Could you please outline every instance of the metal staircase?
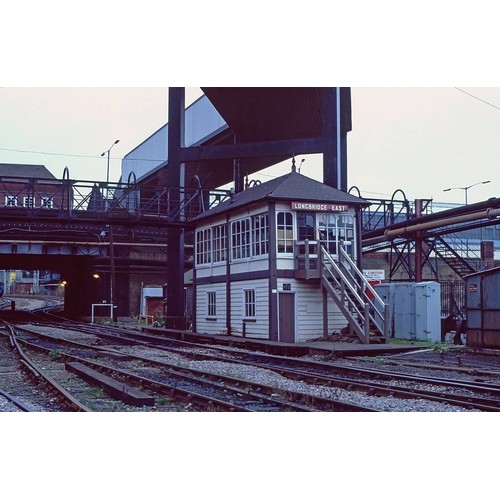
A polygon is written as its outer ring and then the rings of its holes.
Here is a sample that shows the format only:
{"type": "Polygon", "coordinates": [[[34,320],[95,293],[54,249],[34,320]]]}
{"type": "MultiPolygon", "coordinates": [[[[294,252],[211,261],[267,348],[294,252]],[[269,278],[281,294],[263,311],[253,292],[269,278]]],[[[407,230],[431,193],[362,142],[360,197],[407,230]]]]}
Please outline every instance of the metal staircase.
{"type": "Polygon", "coordinates": [[[455,238],[454,245],[455,249],[440,236],[437,236],[432,239],[426,239],[426,242],[429,246],[429,253],[433,251],[459,276],[463,278],[469,274],[474,273],[485,267],[485,263],[474,253],[468,249],[466,242],[457,237],[455,238]],[[465,258],[460,254],[465,254],[467,258],[465,258]]]}
{"type": "MultiPolygon", "coordinates": [[[[338,262],[334,259],[325,248],[321,246],[320,269],[320,275],[321,285],[325,293],[332,298],[344,316],[348,321],[349,329],[358,336],[362,343],[380,342],[385,343],[387,338],[388,314],[388,307],[375,291],[342,246],[340,246],[338,262]]],[[[327,333],[327,314],[324,312],[324,333],[327,333]]]]}

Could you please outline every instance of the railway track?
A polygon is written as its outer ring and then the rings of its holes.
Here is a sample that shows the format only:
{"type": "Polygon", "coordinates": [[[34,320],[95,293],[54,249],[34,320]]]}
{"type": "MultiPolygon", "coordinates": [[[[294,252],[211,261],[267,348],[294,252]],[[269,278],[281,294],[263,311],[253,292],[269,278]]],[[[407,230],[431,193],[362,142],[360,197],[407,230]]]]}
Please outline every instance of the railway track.
{"type": "Polygon", "coordinates": [[[370,411],[370,408],[316,396],[280,390],[265,384],[254,383],[233,377],[180,366],[163,361],[155,361],[143,356],[124,355],[116,349],[117,345],[130,345],[130,340],[118,339],[109,339],[96,345],[95,339],[91,339],[92,345],[66,339],[57,338],[27,329],[16,327],[19,342],[23,343],[28,350],[38,350],[37,365],[48,371],[59,373],[58,378],[64,378],[68,362],[78,362],[91,368],[97,372],[110,375],[115,380],[133,384],[160,396],[186,401],[191,408],[194,402],[199,403],[203,399],[208,409],[220,409],[227,411],[370,411]],[[56,356],[58,364],[54,365],[56,356]],[[110,348],[110,340],[114,348],[110,348]]]}
{"type": "Polygon", "coordinates": [[[1,396],[12,405],[23,411],[49,411],[53,412],[72,411],[89,411],[86,407],[77,401],[49,376],[41,371],[28,357],[13,335],[12,331],[5,328],[0,334],[0,365],[1,373],[0,382],[1,396]]]}
{"type": "MultiPolygon", "coordinates": [[[[433,378],[411,377],[376,370],[340,367],[330,363],[322,363],[257,353],[250,353],[224,347],[203,347],[200,353],[200,346],[189,342],[167,339],[160,339],[156,336],[109,328],[103,329],[85,325],[84,330],[92,332],[92,336],[97,338],[102,348],[106,343],[112,345],[119,341],[126,345],[134,345],[136,349],[141,345],[161,350],[161,353],[169,352],[186,358],[225,363],[229,365],[251,366],[273,371],[285,378],[321,388],[327,387],[348,392],[361,392],[376,399],[388,398],[416,399],[423,405],[424,401],[429,401],[483,411],[498,411],[500,407],[499,386],[474,384],[433,378]],[[493,396],[485,398],[477,395],[478,390],[493,396]],[[455,394],[449,394],[450,386],[454,388],[455,394]],[[431,388],[421,388],[425,383],[431,388]],[[467,391],[464,395],[456,391],[467,391]],[[380,380],[374,382],[375,377],[380,380]],[[400,384],[407,383],[406,387],[400,384]]],[[[302,400],[290,394],[288,398],[292,401],[302,400]]],[[[322,410],[328,408],[317,403],[316,408],[322,410]]]]}
{"type": "MultiPolygon", "coordinates": [[[[245,351],[219,346],[211,346],[206,348],[218,354],[203,354],[192,352],[189,356],[199,359],[227,360],[229,358],[232,362],[252,365],[270,369],[290,379],[305,381],[311,384],[341,387],[347,390],[357,390],[369,395],[388,396],[408,399],[413,398],[425,399],[482,411],[500,411],[500,385],[474,381],[450,379],[444,377],[414,376],[379,369],[347,367],[333,363],[326,363],[245,351]],[[430,388],[424,389],[425,384],[430,388]]],[[[175,352],[186,353],[186,350],[200,348],[200,344],[169,338],[157,338],[159,336],[110,328],[103,329],[85,326],[84,330],[106,338],[119,338],[132,340],[150,345],[161,346],[175,352]]],[[[477,375],[477,371],[470,369],[469,374],[477,375]]],[[[500,371],[495,374],[500,377],[500,371]]]]}

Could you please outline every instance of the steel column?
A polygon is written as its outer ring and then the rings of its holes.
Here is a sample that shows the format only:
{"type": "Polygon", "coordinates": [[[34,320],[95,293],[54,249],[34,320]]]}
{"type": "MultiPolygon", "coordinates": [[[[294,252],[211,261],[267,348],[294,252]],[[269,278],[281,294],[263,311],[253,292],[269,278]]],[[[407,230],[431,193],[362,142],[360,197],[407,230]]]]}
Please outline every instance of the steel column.
{"type": "MultiPolygon", "coordinates": [[[[423,266],[423,247],[422,232],[417,230],[415,237],[415,280],[417,283],[422,282],[423,266]]],[[[422,199],[415,199],[415,213],[416,217],[420,217],[422,214],[422,199]]]]}
{"type": "MultiPolygon", "coordinates": [[[[184,284],[184,230],[180,228],[168,228],[167,233],[167,257],[168,261],[167,272],[167,311],[166,326],[173,328],[185,328],[183,320],[185,309],[184,284]]],[[[180,160],[180,150],[184,146],[185,132],[184,122],[185,98],[185,89],[181,87],[169,87],[169,110],[167,186],[181,188],[185,187],[184,170],[184,165],[180,160]]],[[[183,213],[181,212],[175,216],[175,222],[183,222],[183,213]]],[[[169,200],[175,204],[181,200],[169,200]]],[[[174,192],[173,196],[181,196],[174,192]]]]}
{"type": "Polygon", "coordinates": [[[343,122],[350,122],[350,98],[349,89],[336,88],[323,88],[323,160],[323,181],[325,184],[345,192],[347,192],[347,157],[346,153],[347,149],[346,137],[349,124],[347,123],[343,127],[343,122]]]}

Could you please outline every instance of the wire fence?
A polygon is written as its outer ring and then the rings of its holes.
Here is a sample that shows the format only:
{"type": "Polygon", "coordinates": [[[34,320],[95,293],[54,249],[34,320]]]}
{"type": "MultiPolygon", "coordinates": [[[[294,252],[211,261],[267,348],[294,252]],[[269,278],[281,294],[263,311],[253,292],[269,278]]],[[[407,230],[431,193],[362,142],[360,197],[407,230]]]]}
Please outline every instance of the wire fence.
{"type": "Polygon", "coordinates": [[[465,316],[466,304],[466,289],[465,282],[461,280],[440,281],[441,289],[441,314],[446,317],[451,316],[465,316]]]}

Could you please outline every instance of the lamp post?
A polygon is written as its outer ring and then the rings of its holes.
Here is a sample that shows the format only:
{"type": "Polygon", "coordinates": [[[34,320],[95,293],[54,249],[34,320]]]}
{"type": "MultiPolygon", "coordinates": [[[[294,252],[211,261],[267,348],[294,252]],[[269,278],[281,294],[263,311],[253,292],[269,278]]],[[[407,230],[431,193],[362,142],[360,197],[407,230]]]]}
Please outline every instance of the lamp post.
{"type": "Polygon", "coordinates": [[[488,180],[486,181],[481,181],[465,187],[455,187],[444,189],[443,192],[451,191],[452,190],[459,189],[464,190],[465,194],[465,205],[469,204],[468,203],[468,190],[473,187],[477,185],[490,183],[492,181],[488,180]]]}
{"type": "MultiPolygon", "coordinates": [[[[468,205],[468,190],[473,187],[482,184],[486,184],[492,182],[489,180],[485,180],[487,181],[481,181],[465,187],[449,188],[443,190],[443,192],[450,191],[456,189],[460,189],[464,190],[465,196],[465,205],[468,205]]],[[[466,238],[465,244],[466,258],[470,257],[469,256],[469,238],[466,238]]]]}
{"type": "MultiPolygon", "coordinates": [[[[110,267],[110,295],[111,315],[112,321],[116,321],[116,315],[114,305],[114,294],[116,289],[115,276],[114,256],[113,233],[112,226],[110,223],[109,228],[109,245],[110,267]]],[[[107,165],[106,188],[106,199],[105,204],[106,208],[109,208],[109,178],[110,156],[110,152],[113,147],[120,141],[116,139],[109,149],[101,154],[101,157],[107,154],[107,165]]]]}
{"type": "Polygon", "coordinates": [[[102,153],[101,156],[102,157],[107,154],[107,166],[106,187],[106,208],[107,206],[107,201],[109,197],[109,178],[110,158],[110,152],[113,147],[118,143],[119,143],[119,140],[115,140],[108,150],[102,153]]]}

